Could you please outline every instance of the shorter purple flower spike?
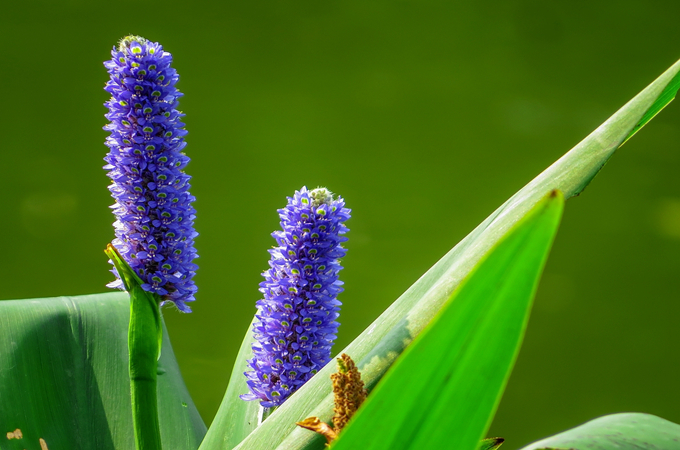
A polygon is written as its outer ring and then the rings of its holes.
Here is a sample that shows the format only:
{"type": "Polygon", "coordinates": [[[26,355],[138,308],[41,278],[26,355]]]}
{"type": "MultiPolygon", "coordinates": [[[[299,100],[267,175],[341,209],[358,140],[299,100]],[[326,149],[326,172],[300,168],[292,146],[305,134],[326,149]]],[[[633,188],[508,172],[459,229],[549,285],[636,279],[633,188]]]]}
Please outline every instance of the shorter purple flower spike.
{"type": "Polygon", "coordinates": [[[282,230],[271,233],[279,245],[270,250],[269,270],[263,273],[265,280],[259,286],[264,298],[257,302],[257,312],[253,330],[256,341],[252,346],[254,357],[247,362],[252,370],[245,372],[250,392],[240,396],[244,400],[259,400],[264,408],[279,406],[294,392],[330,361],[332,348],[339,324],[337,320],[341,303],[336,298],[343,289],[337,275],[341,269],[339,260],[347,252],[340,244],[348,239],[343,236],[348,230],[344,223],[350,216],[350,210],[344,207],[344,200],[340,198],[334,200],[331,192],[322,187],[309,191],[304,187],[290,198],[286,207],[279,210],[282,230]]]}
{"type": "MultiPolygon", "coordinates": [[[[186,144],[183,138],[187,133],[181,120],[184,114],[177,110],[178,100],[182,95],[175,86],[179,76],[171,66],[172,56],[158,44],[136,36],[127,36],[112,52],[112,59],[104,63],[111,77],[104,89],[111,94],[111,99],[105,103],[109,111],[105,117],[111,122],[103,128],[111,133],[105,141],[110,150],[105,158],[108,175],[112,182],[109,188],[116,202],[112,207],[117,220],[114,224],[116,238],[112,243],[124,259],[143,281],[142,288],[159,296],[163,302],[171,302],[184,312],[192,311],[185,303],[193,301],[196,288],[193,279],[197,266],[192,262],[197,256],[193,243],[197,234],[194,229],[195,210],[191,203],[196,199],[190,193],[189,177],[183,170],[190,160],[182,151],[186,144]]],[[[114,267],[118,280],[110,283],[109,287],[124,288],[114,267]]]]}

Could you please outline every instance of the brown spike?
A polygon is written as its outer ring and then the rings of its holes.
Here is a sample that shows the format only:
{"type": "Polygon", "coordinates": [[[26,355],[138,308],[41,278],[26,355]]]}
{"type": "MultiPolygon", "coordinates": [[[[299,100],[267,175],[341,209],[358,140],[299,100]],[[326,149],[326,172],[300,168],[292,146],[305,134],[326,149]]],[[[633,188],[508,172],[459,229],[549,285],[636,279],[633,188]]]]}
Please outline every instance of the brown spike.
{"type": "Polygon", "coordinates": [[[299,426],[323,435],[326,439],[329,445],[335,440],[340,432],[366,398],[367,394],[360,374],[353,360],[347,354],[343,354],[337,359],[338,367],[338,372],[331,375],[335,404],[332,428],[317,417],[309,417],[300,422],[295,422],[299,426]]]}
{"type": "Polygon", "coordinates": [[[354,414],[365,399],[367,395],[361,376],[353,360],[347,354],[343,354],[337,359],[339,371],[331,375],[335,404],[333,420],[333,428],[339,433],[354,414]]]}

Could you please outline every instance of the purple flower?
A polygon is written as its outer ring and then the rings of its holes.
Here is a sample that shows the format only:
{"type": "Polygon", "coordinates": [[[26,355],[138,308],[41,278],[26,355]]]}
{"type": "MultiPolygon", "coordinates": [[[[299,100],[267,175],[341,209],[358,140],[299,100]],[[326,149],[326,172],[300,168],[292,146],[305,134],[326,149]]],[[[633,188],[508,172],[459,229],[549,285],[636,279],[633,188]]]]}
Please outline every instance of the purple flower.
{"type": "Polygon", "coordinates": [[[332,346],[337,333],[340,302],[336,298],[343,289],[337,275],[342,268],[339,261],[347,251],[339,245],[348,239],[343,236],[348,230],[344,223],[350,216],[350,210],[344,207],[343,198],[333,199],[332,193],[323,187],[309,191],[304,187],[290,198],[286,207],[279,210],[282,230],[271,233],[279,245],[271,250],[270,269],[263,273],[265,280],[259,286],[264,298],[257,302],[257,312],[253,330],[256,341],[252,346],[254,358],[247,362],[252,370],[245,372],[250,392],[241,396],[242,400],[260,400],[263,407],[276,407],[308,380],[330,360],[332,346]]]}
{"type": "MultiPolygon", "coordinates": [[[[190,159],[181,152],[186,144],[183,137],[187,134],[180,119],[185,115],[177,110],[178,100],[182,95],[175,87],[179,75],[171,66],[172,56],[158,44],[136,36],[127,36],[112,52],[112,59],[103,63],[111,76],[104,89],[113,96],[105,104],[109,110],[105,117],[111,122],[103,128],[111,133],[105,144],[111,149],[104,159],[108,163],[105,167],[112,182],[109,188],[116,202],[112,207],[117,220],[114,223],[116,239],[111,242],[125,260],[143,281],[142,288],[159,296],[164,303],[170,301],[185,313],[192,310],[185,304],[193,300],[196,289],[193,279],[197,266],[192,262],[197,256],[193,241],[197,234],[194,229],[195,210],[191,203],[196,199],[189,192],[191,178],[182,171],[190,159]]],[[[115,267],[112,272],[119,278],[108,287],[124,288],[115,267]]]]}

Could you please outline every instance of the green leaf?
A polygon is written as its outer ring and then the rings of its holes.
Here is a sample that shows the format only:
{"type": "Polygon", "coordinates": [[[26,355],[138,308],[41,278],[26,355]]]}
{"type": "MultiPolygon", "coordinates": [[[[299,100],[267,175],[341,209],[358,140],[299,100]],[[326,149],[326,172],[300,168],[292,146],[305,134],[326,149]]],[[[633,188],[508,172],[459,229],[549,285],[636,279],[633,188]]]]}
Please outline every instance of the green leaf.
{"type": "Polygon", "coordinates": [[[232,449],[237,445],[257,427],[260,408],[258,401],[244,401],[240,399],[239,395],[247,393],[248,389],[244,372],[248,370],[247,360],[253,357],[251,345],[254,341],[252,330],[252,321],[245,335],[236,359],[224,398],[207,434],[201,444],[200,449],[232,449]]]}
{"type": "MultiPolygon", "coordinates": [[[[127,337],[130,305],[128,295],[121,292],[73,297],[0,301],[0,423],[2,427],[2,450],[41,450],[39,439],[43,438],[50,449],[90,450],[129,450],[135,447],[134,441],[129,382],[127,337]],[[3,433],[20,429],[24,438],[7,440],[3,433]]],[[[206,430],[184,384],[167,333],[164,329],[162,355],[158,363],[158,396],[162,439],[168,449],[196,450],[206,430]]]]}
{"type": "Polygon", "coordinates": [[[676,74],[672,80],[667,85],[663,92],[659,96],[652,106],[646,112],[621,145],[627,141],[643,127],[674,99],[680,86],[680,74],[676,74]]]}
{"type": "Polygon", "coordinates": [[[671,422],[653,415],[640,413],[621,413],[601,417],[574,428],[531,444],[521,450],[556,449],[574,449],[621,450],[675,450],[680,449],[680,425],[671,422]]]}
{"type": "Polygon", "coordinates": [[[503,443],[505,439],[497,437],[495,438],[488,438],[484,439],[479,443],[478,450],[497,450],[503,443]]]}
{"type": "Polygon", "coordinates": [[[126,291],[130,292],[134,286],[144,284],[141,279],[124,260],[116,248],[112,244],[108,244],[104,251],[113,263],[126,291]]]}
{"type": "MultiPolygon", "coordinates": [[[[400,297],[371,325],[347,347],[340,352],[348,353],[356,362],[370,391],[391,364],[404,349],[407,343],[419,334],[470,271],[496,242],[550,190],[559,189],[568,198],[580,194],[613,154],[635,129],[643,125],[678,87],[675,83],[680,69],[679,61],[651,84],[581,142],[503,204],[449,252],[400,297]]],[[[321,448],[323,440],[295,426],[295,422],[313,415],[328,423],[332,415],[333,400],[328,380],[335,367],[330,363],[294,394],[239,445],[240,449],[278,448],[292,449],[321,448]]],[[[223,450],[219,442],[238,442],[243,436],[229,437],[230,430],[215,426],[210,429],[202,450],[223,450]]],[[[222,406],[214,422],[223,424],[221,412],[232,411],[232,407],[222,406]]],[[[228,403],[242,401],[230,394],[222,401],[228,403]]],[[[251,417],[241,419],[251,422],[258,419],[252,410],[251,417]]]]}
{"type": "Polygon", "coordinates": [[[359,448],[367,450],[451,448],[462,450],[475,450],[490,425],[520,347],[536,288],[561,218],[564,199],[559,191],[554,191],[526,215],[483,259],[454,293],[431,323],[414,341],[386,374],[333,445],[331,450],[345,450],[359,448]]]}

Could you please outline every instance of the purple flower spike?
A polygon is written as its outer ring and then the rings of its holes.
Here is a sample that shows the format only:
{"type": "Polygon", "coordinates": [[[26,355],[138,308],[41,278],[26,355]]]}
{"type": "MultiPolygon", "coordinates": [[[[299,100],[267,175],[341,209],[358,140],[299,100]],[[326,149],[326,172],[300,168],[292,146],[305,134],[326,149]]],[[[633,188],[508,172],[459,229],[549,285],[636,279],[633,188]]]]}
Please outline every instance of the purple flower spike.
{"type": "MultiPolygon", "coordinates": [[[[182,171],[190,159],[181,152],[185,145],[184,137],[187,133],[181,120],[184,115],[177,110],[178,100],[182,95],[175,87],[179,75],[171,66],[172,56],[158,44],[136,36],[127,36],[112,52],[112,59],[103,63],[111,76],[104,89],[113,96],[105,105],[109,110],[105,117],[111,122],[103,128],[111,133],[105,144],[111,149],[104,159],[108,163],[105,167],[112,182],[109,188],[116,202],[112,207],[117,220],[114,224],[116,238],[111,243],[143,281],[142,289],[159,295],[164,303],[170,301],[181,311],[190,312],[187,302],[193,301],[196,287],[192,279],[198,266],[192,262],[197,256],[193,241],[197,234],[194,229],[195,210],[191,203],[196,199],[189,193],[190,177],[182,171]]],[[[123,285],[114,267],[112,272],[119,278],[107,286],[122,289],[123,285]]]]}
{"type": "Polygon", "coordinates": [[[279,245],[271,250],[270,269],[263,273],[265,280],[259,286],[264,298],[257,302],[257,312],[253,330],[256,341],[252,346],[254,358],[248,361],[251,370],[244,373],[251,392],[240,396],[244,400],[259,400],[264,408],[279,406],[329,361],[338,326],[339,307],[338,294],[343,291],[337,275],[342,268],[339,261],[347,251],[339,245],[348,239],[343,236],[348,230],[344,223],[350,216],[350,210],[344,207],[343,198],[333,199],[332,193],[323,187],[309,191],[304,187],[290,198],[286,207],[278,210],[283,231],[275,231],[272,235],[279,245]]]}

